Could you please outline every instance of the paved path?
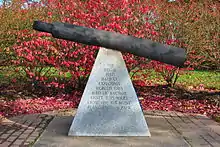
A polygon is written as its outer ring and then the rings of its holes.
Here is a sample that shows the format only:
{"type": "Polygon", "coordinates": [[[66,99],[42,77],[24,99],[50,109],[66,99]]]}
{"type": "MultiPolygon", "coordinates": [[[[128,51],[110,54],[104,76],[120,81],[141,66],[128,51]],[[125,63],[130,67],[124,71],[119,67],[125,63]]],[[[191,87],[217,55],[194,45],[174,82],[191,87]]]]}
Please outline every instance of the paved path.
{"type": "Polygon", "coordinates": [[[34,143],[36,140],[44,130],[50,121],[52,120],[53,116],[48,115],[44,114],[34,114],[30,115],[23,115],[6,119],[5,119],[1,122],[0,123],[0,147],[24,147],[28,146],[27,147],[34,143]]]}
{"type": "Polygon", "coordinates": [[[144,113],[152,136],[150,137],[68,137],[67,134],[75,112],[73,109],[73,111],[57,112],[50,112],[43,114],[22,115],[20,116],[10,118],[1,122],[0,131],[0,147],[27,147],[31,146],[38,147],[88,147],[144,147],[188,147],[220,147],[220,127],[219,123],[213,121],[205,116],[201,115],[188,115],[180,113],[175,112],[153,111],[144,113]]]}

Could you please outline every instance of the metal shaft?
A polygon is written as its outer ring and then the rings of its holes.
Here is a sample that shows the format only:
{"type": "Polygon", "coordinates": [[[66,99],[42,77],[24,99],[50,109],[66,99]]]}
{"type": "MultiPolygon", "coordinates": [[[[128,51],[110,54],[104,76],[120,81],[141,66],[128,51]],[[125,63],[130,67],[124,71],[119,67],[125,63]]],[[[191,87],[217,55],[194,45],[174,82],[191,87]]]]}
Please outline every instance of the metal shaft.
{"type": "Polygon", "coordinates": [[[182,48],[166,45],[160,43],[154,42],[150,40],[137,38],[132,36],[124,35],[119,33],[101,30],[75,25],[64,23],[57,22],[53,23],[47,23],[39,21],[35,21],[32,28],[39,31],[51,33],[53,37],[67,40],[85,44],[87,45],[91,45],[103,47],[123,52],[127,52],[141,57],[145,57],[154,60],[173,65],[178,67],[182,67],[186,59],[186,51],[182,48]]]}

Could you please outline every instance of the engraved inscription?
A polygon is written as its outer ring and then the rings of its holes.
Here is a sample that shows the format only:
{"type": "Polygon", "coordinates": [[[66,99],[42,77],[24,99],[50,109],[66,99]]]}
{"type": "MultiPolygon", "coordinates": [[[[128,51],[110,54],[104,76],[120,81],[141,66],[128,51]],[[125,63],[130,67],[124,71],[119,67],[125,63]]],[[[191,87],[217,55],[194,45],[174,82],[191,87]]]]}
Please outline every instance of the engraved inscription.
{"type": "Polygon", "coordinates": [[[92,92],[87,104],[88,104],[88,108],[90,111],[100,109],[108,109],[108,106],[114,107],[116,109],[120,111],[126,110],[126,111],[131,109],[131,101],[129,101],[129,98],[127,94],[124,90],[116,74],[117,71],[113,64],[107,64],[103,71],[104,71],[103,77],[100,78],[100,81],[98,81],[98,84],[92,92]]]}

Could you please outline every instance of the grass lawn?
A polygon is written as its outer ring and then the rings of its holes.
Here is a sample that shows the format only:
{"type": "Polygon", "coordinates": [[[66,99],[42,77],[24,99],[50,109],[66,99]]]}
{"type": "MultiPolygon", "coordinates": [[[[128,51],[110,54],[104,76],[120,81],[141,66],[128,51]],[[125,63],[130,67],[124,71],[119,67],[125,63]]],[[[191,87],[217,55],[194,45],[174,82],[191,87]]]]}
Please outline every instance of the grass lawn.
{"type": "MultiPolygon", "coordinates": [[[[195,70],[193,71],[184,71],[186,72],[178,77],[176,84],[184,85],[182,86],[186,87],[191,86],[195,87],[200,85],[201,84],[205,85],[204,86],[204,88],[212,89],[216,89],[220,90],[220,72],[214,71],[201,71],[195,70]]],[[[160,74],[155,72],[156,71],[150,70],[152,71],[147,71],[149,75],[147,78],[147,82],[148,80],[156,84],[166,84],[165,80],[163,78],[160,74]]]]}
{"type": "MultiPolygon", "coordinates": [[[[184,74],[179,77],[176,84],[179,84],[184,86],[185,87],[191,86],[195,87],[201,85],[199,84],[203,84],[205,88],[212,89],[216,89],[220,90],[220,72],[214,71],[186,71],[184,74]]],[[[16,77],[20,76],[20,75],[12,71],[12,68],[8,67],[6,68],[0,67],[0,84],[7,82],[5,81],[9,81],[8,79],[16,78],[16,77]]],[[[152,70],[149,70],[147,71],[149,75],[146,80],[156,84],[166,84],[166,83],[161,75],[152,70]]],[[[57,72],[54,68],[50,68],[50,72],[52,73],[51,76],[56,77],[60,77],[58,74],[58,70],[57,72]]],[[[71,76],[71,74],[70,73],[66,73],[66,78],[70,78],[71,76]]],[[[49,68],[46,68],[42,70],[46,72],[49,68]]],[[[20,74],[24,74],[24,71],[23,73],[20,74]]]]}
{"type": "Polygon", "coordinates": [[[204,87],[212,89],[220,89],[220,72],[214,71],[188,71],[190,72],[186,72],[184,75],[180,76],[177,82],[183,84],[183,85],[198,86],[199,84],[203,84],[204,86],[204,87]]]}

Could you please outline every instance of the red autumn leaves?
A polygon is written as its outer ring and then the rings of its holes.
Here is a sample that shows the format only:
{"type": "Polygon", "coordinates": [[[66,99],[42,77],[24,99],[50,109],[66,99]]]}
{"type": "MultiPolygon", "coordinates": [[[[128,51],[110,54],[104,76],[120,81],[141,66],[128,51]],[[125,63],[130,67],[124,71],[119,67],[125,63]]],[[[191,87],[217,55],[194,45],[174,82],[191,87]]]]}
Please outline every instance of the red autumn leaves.
{"type": "MultiPolygon", "coordinates": [[[[187,46],[175,36],[175,31],[178,31],[178,26],[170,25],[169,22],[160,28],[153,21],[160,18],[156,10],[157,6],[155,1],[121,0],[86,0],[88,1],[76,0],[72,1],[68,0],[63,0],[61,4],[59,0],[47,0],[43,2],[48,16],[41,17],[46,21],[60,21],[90,27],[111,31],[116,31],[124,34],[131,35],[142,38],[147,38],[155,41],[159,41],[171,45],[187,46]],[[169,29],[166,35],[161,33],[161,30],[169,29]]],[[[90,73],[99,47],[87,46],[63,40],[54,39],[49,34],[45,33],[34,32],[29,30],[20,30],[17,34],[17,42],[9,49],[12,53],[12,64],[23,69],[16,68],[16,72],[24,72],[28,78],[34,82],[40,82],[48,87],[52,87],[64,89],[70,85],[74,88],[81,88],[82,84],[90,73]],[[66,77],[66,72],[70,73],[70,77],[67,83],[58,81],[51,72],[51,67],[55,68],[58,72],[58,76],[66,77]],[[46,71],[40,69],[50,67],[46,71]]],[[[75,93],[71,95],[60,95],[52,97],[43,97],[35,99],[18,99],[14,101],[5,101],[0,103],[0,110],[5,116],[16,115],[27,113],[34,113],[47,111],[55,109],[60,109],[76,107],[81,96],[75,93]]],[[[147,96],[140,94],[144,99],[141,103],[145,110],[168,110],[185,112],[206,114],[210,115],[219,112],[219,108],[209,104],[205,101],[193,100],[181,100],[169,97],[153,96],[147,96]]],[[[146,79],[149,75],[144,72],[137,72],[143,69],[148,70],[153,68],[156,72],[161,73],[165,80],[169,82],[172,74],[176,71],[175,67],[154,61],[150,61],[145,58],[141,58],[130,54],[123,54],[128,70],[132,72],[132,79],[138,79],[139,86],[146,86],[146,79]]],[[[198,57],[192,53],[190,54],[197,59],[202,58],[202,56],[198,57]]],[[[179,74],[186,69],[179,69],[179,74]]],[[[186,63],[191,64],[188,60],[186,63]]],[[[12,82],[16,82],[15,78],[12,82]]],[[[21,12],[26,14],[26,11],[21,12]]]]}

